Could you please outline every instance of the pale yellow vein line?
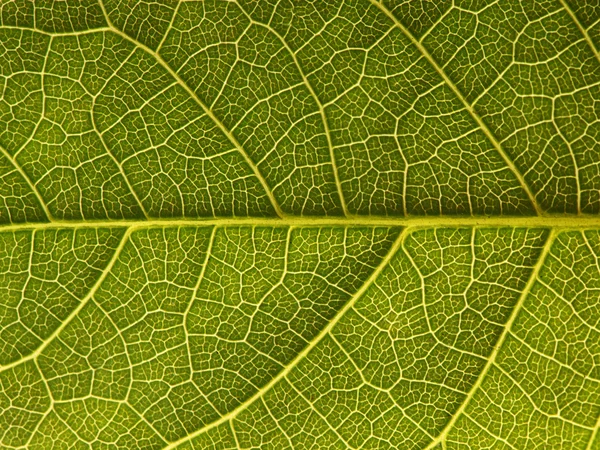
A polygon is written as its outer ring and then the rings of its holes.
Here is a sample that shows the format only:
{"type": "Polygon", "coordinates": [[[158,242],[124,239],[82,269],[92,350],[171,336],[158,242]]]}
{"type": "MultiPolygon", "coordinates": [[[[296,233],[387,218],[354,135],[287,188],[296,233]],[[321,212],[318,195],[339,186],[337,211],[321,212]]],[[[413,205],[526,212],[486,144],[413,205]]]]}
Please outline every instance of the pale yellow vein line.
{"type": "MultiPolygon", "coordinates": [[[[521,383],[525,377],[521,374],[517,373],[517,374],[509,372],[508,370],[500,365],[495,368],[513,383],[516,391],[520,392],[523,397],[525,397],[533,409],[531,415],[534,416],[538,413],[541,417],[545,416],[548,417],[548,411],[541,407],[538,398],[536,403],[535,392],[533,394],[524,388],[521,383]]],[[[575,429],[579,428],[585,430],[592,431],[593,427],[578,423],[574,420],[568,418],[568,416],[560,413],[556,416],[558,416],[561,423],[570,425],[575,429]]]]}
{"type": "Polygon", "coordinates": [[[465,416],[488,436],[492,438],[491,439],[504,444],[503,449],[518,450],[524,450],[522,449],[518,449],[514,447],[511,443],[507,441],[507,439],[500,436],[500,431],[496,430],[492,430],[488,429],[485,425],[481,423],[478,417],[473,417],[465,413],[465,416]]]}
{"type": "Polygon", "coordinates": [[[159,53],[171,30],[172,29],[180,7],[182,2],[177,0],[177,4],[173,12],[169,25],[165,31],[165,32],[158,46],[157,45],[156,53],[159,53]]]}
{"type": "Polygon", "coordinates": [[[581,186],[581,177],[579,165],[577,159],[576,154],[573,150],[571,143],[564,134],[555,118],[556,106],[556,97],[552,101],[552,123],[557,133],[563,141],[569,150],[569,154],[570,154],[575,173],[575,177],[577,193],[577,213],[581,215],[581,195],[582,191],[581,186]]]}
{"type": "Polygon", "coordinates": [[[600,429],[600,415],[599,413],[596,424],[591,434],[590,439],[586,447],[586,450],[592,450],[592,447],[600,429]]]}
{"type": "Polygon", "coordinates": [[[202,109],[207,116],[215,123],[228,139],[235,147],[245,160],[262,186],[274,209],[279,217],[284,217],[285,215],[265,179],[259,169],[239,142],[233,135],[198,96],[159,54],[140,42],[132,38],[114,26],[105,10],[102,0],[98,1],[104,13],[107,21],[112,32],[118,35],[150,55],[176,80],[178,85],[184,89],[187,93],[202,109]]]}
{"type": "MultiPolygon", "coordinates": [[[[558,133],[561,137],[568,147],[572,158],[575,169],[577,189],[577,209],[578,213],[581,213],[581,195],[580,176],[578,164],[570,142],[566,138],[554,119],[555,107],[554,108],[555,99],[553,99],[552,118],[553,122],[558,133]]],[[[568,4],[566,0],[560,0],[561,4],[581,33],[598,61],[600,63],[600,54],[594,44],[587,31],[580,22],[579,20],[568,4]]]]}
{"type": "Polygon", "coordinates": [[[48,208],[39,191],[36,186],[29,177],[20,166],[0,144],[0,153],[4,155],[15,169],[21,176],[27,184],[38,201],[41,207],[46,215],[48,220],[52,221],[53,217],[48,208]]]}
{"type": "MultiPolygon", "coordinates": [[[[145,218],[149,219],[150,217],[140,198],[137,193],[126,174],[124,170],[123,166],[117,159],[113,153],[110,149],[98,127],[97,127],[95,115],[92,113],[91,116],[92,125],[95,132],[98,136],[106,152],[106,153],[116,166],[124,181],[136,202],[139,206],[145,218]]],[[[93,98],[92,108],[92,112],[93,110],[96,102],[97,96],[93,98]]]]}
{"type": "Polygon", "coordinates": [[[534,195],[525,181],[523,176],[506,153],[499,142],[487,126],[482,119],[468,102],[458,88],[427,50],[412,34],[380,1],[374,0],[369,0],[372,4],[376,6],[392,20],[395,26],[399,28],[402,32],[421,53],[427,60],[457,97],[474,120],[509,168],[514,174],[538,215],[545,214],[539,205],[534,195]]]}
{"type": "MultiPolygon", "coordinates": [[[[286,440],[289,446],[288,448],[293,450],[294,448],[293,442],[288,434],[288,430],[286,430],[278,420],[276,416],[271,411],[264,399],[261,399],[261,402],[267,412],[268,415],[271,419],[277,428],[279,429],[286,440]]],[[[298,394],[300,397],[301,395],[299,392],[298,394]]],[[[293,385],[291,389],[294,389],[293,385]]],[[[228,422],[232,424],[232,421],[228,422]]]]}
{"type": "Polygon", "coordinates": [[[27,148],[37,135],[40,128],[40,126],[46,117],[46,107],[48,96],[46,93],[46,84],[45,82],[48,62],[54,39],[54,36],[48,35],[49,37],[48,46],[44,56],[42,68],[40,73],[41,109],[37,122],[28,137],[23,144],[21,144],[14,154],[14,158],[17,159],[22,151],[27,148]]]}
{"type": "Polygon", "coordinates": [[[101,227],[145,228],[168,227],[198,227],[219,226],[224,227],[255,226],[274,227],[283,226],[306,227],[353,227],[392,226],[418,228],[464,227],[525,227],[582,230],[600,228],[600,215],[547,215],[543,216],[416,216],[399,217],[379,216],[354,216],[349,218],[335,217],[286,216],[285,218],[253,217],[155,218],[151,220],[130,220],[126,219],[110,220],[59,220],[52,222],[29,222],[17,224],[0,224],[0,232],[14,232],[27,230],[96,228],[101,227]]]}
{"type": "Polygon", "coordinates": [[[29,448],[31,442],[38,432],[41,425],[52,411],[55,403],[53,396],[46,378],[45,378],[37,360],[34,360],[34,365],[41,379],[48,396],[49,400],[48,408],[43,414],[31,432],[26,444],[25,443],[25,448],[29,448]]]}
{"type": "Polygon", "coordinates": [[[369,278],[344,306],[338,312],[328,324],[291,362],[268,383],[259,390],[250,398],[233,410],[219,419],[180,439],[169,444],[164,450],[170,450],[216,427],[234,419],[239,414],[251,405],[255,401],[262,398],[267,392],[281,380],[287,376],[310,352],[324,337],[328,335],[341,318],[352,308],[358,299],[362,296],[388,264],[401,246],[403,237],[406,232],[406,229],[401,232],[392,246],[377,268],[373,272],[369,278]]]}
{"type": "Polygon", "coordinates": [[[127,389],[126,399],[118,401],[121,404],[123,404],[130,408],[136,416],[150,428],[158,437],[162,439],[162,434],[155,428],[154,424],[147,419],[143,414],[133,408],[128,401],[128,398],[131,392],[132,386],[134,380],[133,367],[131,360],[131,356],[128,351],[128,346],[123,334],[109,313],[103,306],[91,298],[89,301],[96,304],[96,305],[111,324],[122,344],[125,351],[129,372],[129,385],[127,389]]]}
{"type": "Polygon", "coordinates": [[[566,0],[559,0],[561,4],[566,11],[569,15],[577,27],[584,37],[587,43],[591,49],[595,56],[600,63],[600,53],[593,42],[588,33],[579,20],[572,9],[570,7],[566,0]]]}
{"type": "Polygon", "coordinates": [[[303,83],[315,101],[319,111],[324,128],[330,155],[335,182],[343,212],[346,217],[350,216],[344,196],[336,162],[331,135],[324,107],[313,88],[301,67],[298,61],[295,53],[281,35],[274,29],[270,25],[257,22],[248,14],[242,6],[238,4],[239,7],[249,20],[252,23],[265,28],[279,40],[293,60],[296,67],[303,81],[303,83]]]}
{"type": "MultiPolygon", "coordinates": [[[[359,375],[363,384],[372,388],[376,389],[381,392],[381,388],[374,386],[366,379],[362,370],[358,366],[355,361],[335,334],[331,334],[331,339],[338,347],[359,375]]],[[[392,398],[396,407],[401,410],[405,417],[411,422],[424,434],[432,438],[433,436],[418,422],[413,419],[412,416],[407,413],[404,407],[400,405],[392,398]]],[[[292,383],[288,380],[293,389],[301,395],[318,414],[317,408],[314,406],[314,402],[308,401],[296,388],[292,383]]],[[[322,419],[329,424],[329,423],[325,417],[322,419]]],[[[402,246],[404,246],[404,242],[403,240],[402,246]]],[[[343,439],[344,442],[347,442],[343,439]]],[[[388,395],[389,391],[387,391],[388,395]]]]}
{"type": "Polygon", "coordinates": [[[236,443],[236,450],[242,450],[239,440],[237,436],[233,422],[234,421],[230,421],[229,423],[229,427],[233,435],[233,437],[236,443]]]}
{"type": "MultiPolygon", "coordinates": [[[[112,31],[110,28],[106,27],[91,28],[86,30],[74,31],[56,32],[44,30],[37,28],[26,27],[13,25],[0,25],[2,29],[20,30],[21,31],[27,30],[43,35],[57,37],[84,36],[83,35],[91,34],[99,32],[112,31]]],[[[0,6],[2,3],[0,1],[0,6]]]]}
{"type": "Polygon", "coordinates": [[[521,294],[500,336],[488,358],[487,362],[474,385],[472,386],[465,399],[438,437],[431,442],[424,450],[430,450],[437,446],[440,442],[444,442],[458,419],[466,410],[471,400],[482,384],[487,374],[493,365],[498,354],[509,334],[513,324],[518,316],[531,289],[532,288],[547,257],[557,234],[557,230],[552,230],[549,235],[536,264],[530,276],[528,281],[521,294]]]}
{"type": "Polygon", "coordinates": [[[135,227],[132,227],[126,230],[110,261],[100,276],[85,297],[81,300],[79,304],[50,336],[44,340],[42,344],[32,353],[16,361],[0,367],[0,373],[4,371],[19,365],[27,361],[37,358],[50,343],[62,332],[88,303],[95,294],[106,278],[111,271],[125,245],[135,227]]]}
{"type": "Polygon", "coordinates": [[[46,215],[48,220],[53,220],[53,217],[36,185],[19,165],[16,160],[18,153],[29,144],[37,132],[40,124],[43,120],[45,115],[46,97],[44,89],[44,79],[46,71],[47,60],[48,61],[53,39],[51,36],[48,41],[44,62],[42,69],[41,76],[42,107],[39,120],[31,134],[25,143],[17,151],[14,158],[12,157],[4,147],[0,145],[0,151],[11,163],[23,178],[29,186],[39,202],[46,215]]]}
{"type": "MultiPolygon", "coordinates": [[[[247,342],[256,319],[256,317],[265,301],[281,286],[283,286],[285,279],[288,274],[288,269],[290,249],[292,237],[293,227],[289,226],[287,231],[286,238],[283,264],[283,269],[279,280],[270,287],[261,297],[258,302],[253,308],[254,310],[249,318],[250,323],[244,336],[242,341],[247,342]]],[[[271,359],[272,357],[255,348],[256,351],[271,359]]],[[[253,231],[252,240],[255,241],[255,229],[253,226],[253,231]]],[[[248,344],[250,345],[254,348],[253,344],[248,344]]],[[[275,361],[279,365],[279,361],[275,361]]]]}
{"type": "MultiPolygon", "coordinates": [[[[326,416],[322,413],[321,413],[317,407],[315,407],[314,402],[307,398],[307,395],[301,391],[288,380],[286,380],[293,391],[305,402],[310,406],[310,408],[333,433],[339,440],[342,443],[347,447],[345,448],[351,449],[352,447],[347,440],[340,433],[326,416]]],[[[270,414],[269,409],[263,399],[264,406],[270,414]]],[[[276,425],[283,430],[283,428],[278,424],[276,425]]],[[[293,449],[293,446],[290,447],[293,449]]]]}

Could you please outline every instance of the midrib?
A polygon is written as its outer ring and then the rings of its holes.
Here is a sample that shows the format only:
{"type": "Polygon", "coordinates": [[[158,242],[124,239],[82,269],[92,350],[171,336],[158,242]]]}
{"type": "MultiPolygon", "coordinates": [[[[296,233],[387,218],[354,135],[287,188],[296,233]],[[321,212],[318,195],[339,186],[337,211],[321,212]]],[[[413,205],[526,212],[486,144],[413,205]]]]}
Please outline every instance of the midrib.
{"type": "Polygon", "coordinates": [[[418,216],[396,217],[372,216],[357,216],[349,218],[339,217],[294,217],[287,216],[283,218],[248,217],[226,218],[180,218],[174,219],[124,220],[57,221],[38,223],[0,224],[0,232],[9,232],[23,230],[34,230],[60,228],[88,228],[111,227],[140,228],[164,227],[225,226],[255,226],[268,227],[283,226],[306,227],[343,226],[393,226],[423,228],[436,227],[538,227],[568,229],[577,229],[600,228],[600,215],[548,215],[546,216],[510,217],[494,216],[418,216]]]}

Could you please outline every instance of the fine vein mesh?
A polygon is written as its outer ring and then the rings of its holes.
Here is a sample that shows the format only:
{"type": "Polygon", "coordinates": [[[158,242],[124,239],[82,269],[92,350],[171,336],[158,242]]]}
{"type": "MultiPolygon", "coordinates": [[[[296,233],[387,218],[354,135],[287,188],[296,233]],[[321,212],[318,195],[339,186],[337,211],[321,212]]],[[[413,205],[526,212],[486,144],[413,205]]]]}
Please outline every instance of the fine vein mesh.
{"type": "Polygon", "coordinates": [[[15,2],[2,5],[1,114],[0,143],[7,151],[0,175],[9,178],[6,199],[22,191],[24,201],[5,201],[4,221],[42,220],[41,201],[49,216],[65,219],[279,215],[532,214],[542,212],[596,213],[599,207],[596,157],[598,119],[594,109],[600,64],[597,48],[597,9],[591,4],[503,1],[451,4],[413,1],[375,3],[364,1],[330,2],[318,7],[308,2],[136,2],[107,1],[101,10],[97,4],[15,2]]]}
{"type": "Polygon", "coordinates": [[[599,148],[600,6],[596,0],[439,0],[338,0],[323,2],[279,0],[134,1],[20,0],[0,3],[0,447],[10,449],[397,449],[600,449],[600,241],[599,148]]]}

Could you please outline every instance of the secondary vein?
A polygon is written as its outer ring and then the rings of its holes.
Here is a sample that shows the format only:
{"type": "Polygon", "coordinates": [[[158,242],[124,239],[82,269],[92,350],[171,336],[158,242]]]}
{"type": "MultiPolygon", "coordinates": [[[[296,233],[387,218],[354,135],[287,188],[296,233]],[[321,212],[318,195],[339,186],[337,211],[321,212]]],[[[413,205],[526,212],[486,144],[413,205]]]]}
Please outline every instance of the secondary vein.
{"type": "Polygon", "coordinates": [[[588,32],[583,26],[574,12],[570,7],[566,0],[559,0],[561,4],[577,27],[583,36],[586,42],[594,54],[594,55],[600,63],[600,53],[596,47],[588,32]]]}
{"type": "Polygon", "coordinates": [[[219,419],[180,439],[166,446],[163,450],[171,450],[184,443],[220,425],[232,420],[239,414],[247,408],[255,401],[259,399],[281,380],[285,378],[308,354],[324,337],[330,333],[333,328],[349,309],[353,307],[356,302],[371,285],[378,276],[391,260],[401,246],[406,230],[403,230],[399,235],[387,254],[364,284],[356,292],[352,297],[337,313],[328,324],[288,365],[250,398],[233,410],[219,419]]]}
{"type": "Polygon", "coordinates": [[[128,228],[125,232],[111,259],[102,273],[85,297],[81,300],[79,304],[60,325],[51,335],[47,337],[35,351],[20,359],[0,367],[0,373],[19,365],[26,361],[32,360],[38,357],[49,344],[64,330],[86,305],[90,301],[111,271],[125,245],[128,241],[131,234],[134,228],[128,228]]]}
{"type": "Polygon", "coordinates": [[[523,176],[506,153],[499,142],[471,105],[466,99],[454,83],[427,50],[412,34],[383,4],[376,0],[368,0],[374,5],[381,10],[385,15],[393,21],[394,25],[399,28],[402,32],[421,53],[427,60],[457,97],[493,146],[513,173],[526,194],[535,210],[538,215],[543,215],[544,211],[538,203],[533,193],[525,181],[523,176]]]}
{"type": "Polygon", "coordinates": [[[544,246],[536,264],[530,276],[528,281],[512,311],[511,315],[505,325],[503,331],[490,354],[484,367],[477,380],[473,385],[461,405],[452,417],[443,430],[424,450],[433,450],[440,442],[444,442],[458,419],[466,410],[471,400],[480,387],[488,372],[494,364],[495,360],[508,336],[514,322],[519,314],[530,291],[535,282],[551,248],[557,234],[557,230],[552,230],[544,246]]]}
{"type": "Polygon", "coordinates": [[[259,169],[239,142],[233,135],[215,115],[212,111],[185,82],[170,66],[159,54],[140,42],[132,38],[125,33],[114,26],[107,14],[102,1],[99,2],[111,31],[118,35],[150,55],[167,71],[196,103],[201,107],[204,112],[219,128],[240,153],[255,175],[263,188],[275,211],[279,217],[284,217],[285,215],[265,179],[259,169]]]}
{"type": "Polygon", "coordinates": [[[338,172],[338,168],[336,162],[331,135],[324,107],[313,88],[301,67],[297,59],[296,55],[281,35],[274,29],[270,25],[256,22],[245,10],[242,6],[238,4],[239,7],[249,20],[256,25],[264,27],[279,40],[291,57],[303,81],[303,83],[316,103],[321,117],[328,146],[336,187],[344,215],[348,217],[351,215],[348,210],[338,172]]]}

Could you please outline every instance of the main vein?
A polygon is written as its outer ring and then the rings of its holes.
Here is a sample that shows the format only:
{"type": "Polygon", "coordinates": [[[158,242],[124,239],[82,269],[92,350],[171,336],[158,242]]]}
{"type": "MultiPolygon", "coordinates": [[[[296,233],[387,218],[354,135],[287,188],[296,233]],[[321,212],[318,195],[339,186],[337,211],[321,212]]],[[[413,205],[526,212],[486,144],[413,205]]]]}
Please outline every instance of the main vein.
{"type": "Polygon", "coordinates": [[[159,227],[249,226],[266,227],[284,226],[305,227],[386,226],[397,226],[417,228],[464,227],[537,227],[559,229],[600,229],[600,215],[547,215],[543,216],[415,216],[396,217],[376,216],[355,216],[348,218],[341,217],[287,216],[283,218],[271,217],[240,217],[158,218],[147,220],[84,220],[16,223],[0,224],[0,232],[12,232],[26,230],[89,228],[120,228],[139,229],[159,227]]]}

